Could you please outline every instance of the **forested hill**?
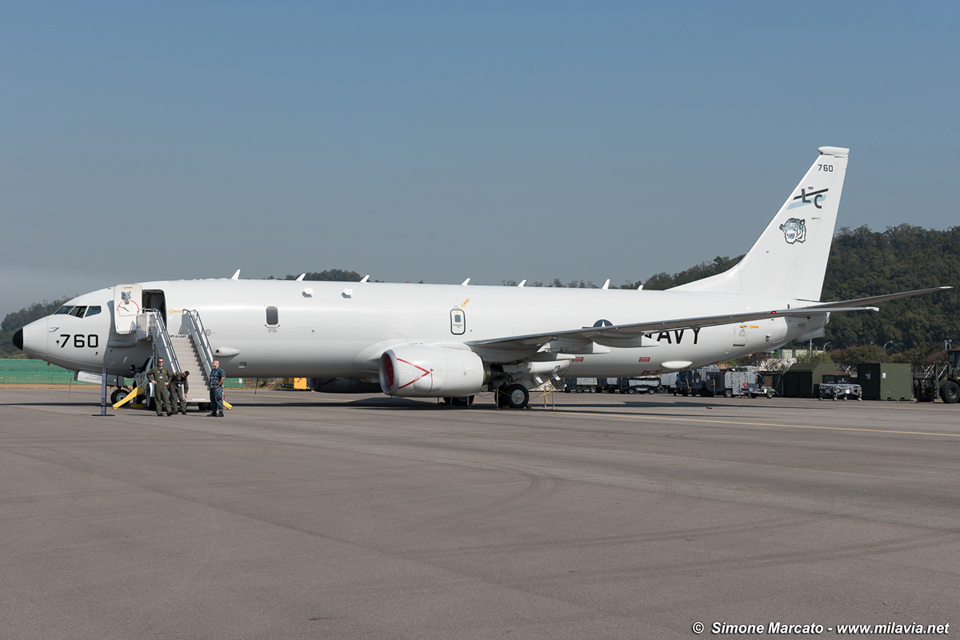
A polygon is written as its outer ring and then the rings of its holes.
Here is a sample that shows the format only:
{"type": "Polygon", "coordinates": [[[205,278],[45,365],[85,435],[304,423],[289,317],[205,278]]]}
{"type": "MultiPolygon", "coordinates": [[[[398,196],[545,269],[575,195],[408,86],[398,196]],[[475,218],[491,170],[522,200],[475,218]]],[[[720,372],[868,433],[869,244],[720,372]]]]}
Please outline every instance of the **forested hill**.
{"type": "Polygon", "coordinates": [[[841,228],[833,243],[822,296],[823,301],[850,299],[941,286],[954,286],[953,290],[916,296],[879,305],[881,311],[832,314],[824,340],[831,342],[833,348],[872,344],[881,345],[893,340],[888,352],[900,352],[923,344],[942,345],[944,340],[960,339],[960,289],[960,230],[960,226],[944,230],[930,230],[905,224],[876,233],[865,227],[855,229],[841,228]]]}
{"type": "MultiPolygon", "coordinates": [[[[943,230],[930,230],[905,224],[876,233],[864,226],[856,229],[841,228],[833,241],[822,298],[825,301],[850,299],[946,285],[960,287],[960,227],[943,230]]],[[[879,312],[832,313],[822,344],[829,342],[832,350],[862,345],[888,345],[887,353],[899,353],[926,345],[942,347],[944,340],[956,340],[960,347],[960,290],[928,294],[882,304],[879,312]]],[[[644,289],[662,290],[722,272],[736,264],[740,258],[718,257],[675,274],[657,273],[644,282],[644,289]]],[[[20,327],[55,310],[63,301],[39,303],[7,315],[0,329],[0,357],[20,355],[11,343],[12,334],[20,327]]],[[[306,280],[328,280],[357,281],[362,278],[357,272],[334,269],[328,271],[307,273],[306,280]]],[[[597,286],[579,281],[566,286],[597,286]]],[[[622,288],[637,288],[638,282],[624,284],[622,288]]],[[[565,286],[559,279],[546,286],[565,286]]]]}
{"type": "MultiPolygon", "coordinates": [[[[856,229],[841,228],[833,240],[822,296],[823,301],[851,299],[940,286],[960,286],[960,227],[943,230],[930,230],[905,224],[876,233],[864,226],[856,229]]],[[[832,313],[822,344],[829,342],[832,350],[871,344],[881,346],[893,341],[886,351],[892,353],[905,351],[925,344],[942,346],[945,339],[960,339],[960,291],[927,294],[881,304],[879,312],[832,313]]],[[[738,262],[739,258],[716,257],[712,262],[706,262],[676,274],[658,273],[645,282],[645,289],[665,289],[725,271],[738,262]]]]}

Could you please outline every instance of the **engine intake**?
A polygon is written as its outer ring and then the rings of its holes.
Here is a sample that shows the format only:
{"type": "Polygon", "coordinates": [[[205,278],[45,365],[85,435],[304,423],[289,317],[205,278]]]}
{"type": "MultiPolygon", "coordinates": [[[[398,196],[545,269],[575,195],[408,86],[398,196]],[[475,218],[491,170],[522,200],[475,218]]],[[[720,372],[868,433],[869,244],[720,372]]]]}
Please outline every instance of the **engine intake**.
{"type": "Polygon", "coordinates": [[[379,369],[380,385],[386,395],[404,397],[460,397],[478,394],[487,377],[483,361],[474,352],[438,347],[414,346],[405,346],[387,350],[381,357],[379,369]]]}

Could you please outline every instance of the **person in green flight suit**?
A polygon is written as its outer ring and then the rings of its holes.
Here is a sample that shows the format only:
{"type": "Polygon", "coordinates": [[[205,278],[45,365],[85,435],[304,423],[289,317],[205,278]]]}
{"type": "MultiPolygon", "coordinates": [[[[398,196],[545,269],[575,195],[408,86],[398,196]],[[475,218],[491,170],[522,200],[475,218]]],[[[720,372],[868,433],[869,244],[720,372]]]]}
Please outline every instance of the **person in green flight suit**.
{"type": "Polygon", "coordinates": [[[173,374],[170,382],[169,389],[171,401],[174,413],[180,413],[186,416],[187,410],[187,397],[189,393],[189,385],[188,381],[189,371],[173,374]]]}
{"type": "Polygon", "coordinates": [[[168,385],[172,377],[172,374],[169,368],[165,367],[163,358],[158,358],[155,366],[148,371],[147,376],[148,380],[154,383],[154,397],[157,416],[165,415],[169,417],[173,413],[171,408],[170,397],[168,391],[168,385]]]}

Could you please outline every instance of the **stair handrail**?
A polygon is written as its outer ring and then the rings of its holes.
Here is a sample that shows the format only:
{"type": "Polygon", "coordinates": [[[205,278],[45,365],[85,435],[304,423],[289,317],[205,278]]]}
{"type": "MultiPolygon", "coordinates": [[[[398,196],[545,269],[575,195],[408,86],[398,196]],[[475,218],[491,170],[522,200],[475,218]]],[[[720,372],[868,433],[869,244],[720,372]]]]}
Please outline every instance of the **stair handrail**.
{"type": "Polygon", "coordinates": [[[199,313],[195,310],[184,309],[182,313],[184,322],[181,328],[186,328],[188,334],[193,340],[193,342],[200,356],[200,360],[204,370],[206,380],[209,380],[212,369],[212,363],[214,359],[214,355],[201,320],[199,313]]]}
{"type": "Polygon", "coordinates": [[[154,346],[157,350],[159,356],[166,359],[173,373],[179,373],[181,370],[178,359],[165,325],[158,311],[149,309],[143,311],[143,315],[147,315],[149,326],[149,331],[152,338],[154,346]]]}

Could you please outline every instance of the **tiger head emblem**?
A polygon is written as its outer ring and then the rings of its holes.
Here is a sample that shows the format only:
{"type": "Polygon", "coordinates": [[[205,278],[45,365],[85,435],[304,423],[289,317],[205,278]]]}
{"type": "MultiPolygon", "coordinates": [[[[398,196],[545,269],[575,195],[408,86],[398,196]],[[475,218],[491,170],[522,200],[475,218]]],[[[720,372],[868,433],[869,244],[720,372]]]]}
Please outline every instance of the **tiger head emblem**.
{"type": "Polygon", "coordinates": [[[785,239],[788,244],[801,243],[805,242],[806,231],[804,219],[790,218],[783,224],[779,228],[784,234],[785,239]]]}

